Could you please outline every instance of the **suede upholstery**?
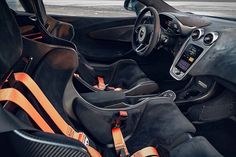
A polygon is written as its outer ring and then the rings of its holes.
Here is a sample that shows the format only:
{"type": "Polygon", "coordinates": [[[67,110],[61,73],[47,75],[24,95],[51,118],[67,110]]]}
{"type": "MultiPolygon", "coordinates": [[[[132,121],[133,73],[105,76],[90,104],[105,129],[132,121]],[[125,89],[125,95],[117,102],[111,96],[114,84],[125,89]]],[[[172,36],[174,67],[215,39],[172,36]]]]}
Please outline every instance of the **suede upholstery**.
{"type": "MultiPolygon", "coordinates": [[[[100,68],[92,67],[88,61],[80,54],[76,47],[79,57],[79,66],[77,71],[82,79],[84,80],[92,87],[97,84],[97,76],[103,76],[106,81],[105,83],[112,87],[124,89],[128,95],[135,95],[150,94],[154,92],[158,91],[159,87],[155,82],[149,79],[139,67],[135,61],[131,60],[122,60],[115,63],[111,65],[104,67],[104,69],[100,68]]],[[[74,36],[74,30],[72,25],[64,22],[58,21],[51,17],[46,14],[46,11],[42,0],[31,0],[30,2],[34,11],[39,19],[37,22],[38,29],[42,31],[46,41],[50,40],[54,42],[49,44],[64,45],[62,46],[66,45],[60,42],[64,40],[64,43],[70,43],[74,36]],[[55,40],[46,39],[48,38],[54,39],[55,40]]],[[[98,91],[95,88],[94,91],[98,91]]],[[[75,45],[71,46],[74,48],[75,45]]]]}
{"type": "Polygon", "coordinates": [[[195,137],[184,143],[178,146],[171,151],[170,154],[171,157],[206,157],[223,157],[220,153],[219,154],[213,146],[203,137],[195,137]]]}
{"type": "Polygon", "coordinates": [[[112,137],[110,132],[114,115],[120,110],[127,111],[130,116],[128,118],[125,122],[125,124],[122,128],[122,131],[125,137],[131,137],[128,143],[132,144],[136,143],[133,147],[140,147],[144,145],[146,140],[146,144],[154,142],[167,147],[171,145],[178,137],[185,133],[194,133],[195,129],[189,121],[184,117],[175,104],[174,104],[167,98],[161,98],[157,99],[151,99],[136,105],[135,107],[129,107],[121,109],[107,110],[102,109],[95,107],[91,105],[82,103],[78,98],[74,105],[76,114],[80,120],[81,124],[85,126],[85,127],[98,142],[105,144],[112,144],[112,137]],[[136,140],[140,138],[138,137],[143,137],[143,140],[136,140]],[[76,105],[80,103],[82,105],[76,105]],[[95,127],[99,125],[101,127],[95,127]],[[89,117],[87,116],[89,113],[89,117]],[[96,119],[96,121],[93,120],[96,119]]]}
{"type": "MultiPolygon", "coordinates": [[[[111,132],[111,125],[114,114],[121,110],[127,111],[129,116],[124,127],[121,128],[126,138],[128,136],[127,145],[132,153],[137,149],[151,145],[155,146],[160,145],[167,148],[166,146],[176,142],[179,136],[183,136],[183,134],[194,133],[195,129],[191,123],[184,117],[176,105],[170,100],[166,98],[154,99],[149,99],[139,104],[125,108],[115,109],[102,109],[83,101],[78,94],[74,101],[75,112],[81,123],[85,127],[86,133],[96,139],[96,144],[102,148],[106,149],[106,145],[101,145],[101,142],[108,144],[112,143],[111,132]]],[[[26,53],[27,49],[23,51],[23,55],[29,55],[35,59],[29,74],[34,79],[50,101],[65,120],[70,120],[65,113],[63,106],[69,99],[64,100],[64,94],[71,91],[76,93],[75,89],[71,88],[69,90],[65,87],[72,82],[72,77],[78,65],[78,60],[76,52],[72,49],[25,40],[29,44],[28,48],[32,46],[31,51],[26,53]]],[[[63,157],[70,156],[69,154],[76,154],[75,157],[88,157],[88,154],[80,142],[58,135],[54,135],[38,132],[34,130],[31,132],[25,133],[18,130],[12,135],[6,136],[5,134],[1,134],[0,144],[9,148],[14,147],[17,156],[38,156],[42,157],[51,156],[63,157]],[[8,143],[2,144],[4,138],[8,143]]],[[[16,64],[12,62],[18,60],[4,55],[8,50],[12,50],[11,55],[21,56],[21,52],[17,49],[11,49],[10,43],[16,43],[16,48],[22,48],[21,41],[21,36],[15,33],[15,39],[11,33],[19,30],[11,13],[5,1],[0,1],[1,12],[7,19],[6,23],[13,27],[6,29],[0,27],[2,33],[0,39],[3,39],[3,35],[7,36],[11,34],[11,38],[6,41],[5,45],[0,44],[1,49],[7,49],[0,53],[1,58],[6,57],[4,60],[0,60],[0,64],[6,67],[16,64]],[[14,42],[16,38],[17,42],[14,42]]],[[[177,142],[179,146],[175,147],[176,151],[172,156],[177,157],[184,157],[178,155],[202,155],[212,157],[213,148],[210,146],[207,150],[192,147],[192,145],[188,145],[191,149],[184,149],[188,147],[177,142]]],[[[197,138],[196,141],[202,145],[210,145],[205,141],[197,138]]],[[[39,106],[37,109],[42,115],[45,114],[39,106]]],[[[25,97],[29,97],[28,93],[24,91],[25,97]]],[[[118,155],[114,153],[110,157],[118,155]]],[[[0,24],[4,23],[2,19],[0,24]]],[[[6,134],[11,134],[11,131],[6,134]]],[[[31,100],[35,98],[31,97],[31,100]]],[[[32,104],[37,105],[37,103],[32,104]]]]}

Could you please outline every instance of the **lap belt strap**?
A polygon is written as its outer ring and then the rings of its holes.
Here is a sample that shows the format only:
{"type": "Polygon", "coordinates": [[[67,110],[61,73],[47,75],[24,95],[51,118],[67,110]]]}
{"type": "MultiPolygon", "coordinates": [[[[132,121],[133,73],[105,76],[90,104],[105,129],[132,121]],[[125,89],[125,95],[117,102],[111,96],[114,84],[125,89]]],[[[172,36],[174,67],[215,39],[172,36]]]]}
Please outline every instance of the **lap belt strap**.
{"type": "Polygon", "coordinates": [[[154,147],[147,147],[143,149],[138,151],[139,152],[134,153],[131,157],[159,157],[159,155],[156,148],[154,147]]]}
{"type": "MultiPolygon", "coordinates": [[[[118,155],[120,156],[118,157],[129,157],[129,153],[124,140],[122,133],[120,128],[113,128],[112,131],[113,139],[115,147],[116,150],[118,155]]],[[[143,149],[138,151],[131,156],[132,157],[159,157],[159,155],[156,148],[154,147],[147,147],[143,149]]]]}
{"type": "Polygon", "coordinates": [[[94,86],[96,88],[100,90],[113,91],[122,91],[122,88],[117,88],[108,86],[108,84],[105,84],[105,81],[103,77],[100,76],[96,79],[98,79],[98,84],[94,86]]]}
{"type": "MultiPolygon", "coordinates": [[[[125,111],[120,111],[118,116],[115,120],[113,130],[112,128],[112,133],[114,145],[117,153],[119,157],[129,157],[129,153],[121,130],[120,127],[121,126],[123,121],[127,119],[128,115],[129,114],[125,111]]],[[[154,147],[147,147],[133,154],[131,157],[159,157],[159,155],[156,148],[154,147]]]]}
{"type": "Polygon", "coordinates": [[[112,134],[115,148],[117,153],[120,157],[128,157],[129,155],[129,153],[124,140],[122,133],[120,129],[121,128],[113,128],[112,130],[112,134]]]}
{"type": "Polygon", "coordinates": [[[125,143],[125,141],[123,137],[123,135],[121,131],[120,126],[122,125],[123,121],[125,121],[127,119],[128,115],[129,114],[125,111],[121,111],[117,114],[119,115],[114,115],[115,118],[113,124],[112,133],[114,145],[117,153],[120,157],[128,157],[130,155],[128,151],[127,147],[125,143]]]}

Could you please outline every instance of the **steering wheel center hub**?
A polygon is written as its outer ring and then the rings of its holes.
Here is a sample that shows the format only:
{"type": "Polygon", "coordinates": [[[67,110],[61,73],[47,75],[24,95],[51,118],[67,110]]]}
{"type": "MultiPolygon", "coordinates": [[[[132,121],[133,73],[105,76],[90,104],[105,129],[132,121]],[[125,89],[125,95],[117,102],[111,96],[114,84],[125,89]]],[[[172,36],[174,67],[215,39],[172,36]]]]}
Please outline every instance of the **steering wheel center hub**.
{"type": "Polygon", "coordinates": [[[141,26],[141,27],[138,34],[138,41],[141,43],[144,41],[147,33],[147,30],[145,26],[141,26]]]}
{"type": "Polygon", "coordinates": [[[156,9],[152,7],[146,7],[146,8],[142,10],[142,11],[138,16],[135,23],[133,31],[132,40],[132,47],[135,52],[140,56],[146,56],[150,54],[157,45],[159,43],[161,34],[160,21],[159,15],[156,9]]]}

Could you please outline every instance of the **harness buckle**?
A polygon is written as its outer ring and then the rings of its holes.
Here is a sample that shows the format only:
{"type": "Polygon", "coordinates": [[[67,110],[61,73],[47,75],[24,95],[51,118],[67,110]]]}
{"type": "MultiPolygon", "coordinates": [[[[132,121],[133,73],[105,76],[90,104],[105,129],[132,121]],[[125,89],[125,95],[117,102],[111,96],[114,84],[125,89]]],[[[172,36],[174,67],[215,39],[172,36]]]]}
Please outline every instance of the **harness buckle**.
{"type": "Polygon", "coordinates": [[[115,128],[120,128],[124,121],[126,121],[128,117],[128,112],[126,111],[119,111],[117,115],[116,113],[113,124],[114,129],[115,128]]]}

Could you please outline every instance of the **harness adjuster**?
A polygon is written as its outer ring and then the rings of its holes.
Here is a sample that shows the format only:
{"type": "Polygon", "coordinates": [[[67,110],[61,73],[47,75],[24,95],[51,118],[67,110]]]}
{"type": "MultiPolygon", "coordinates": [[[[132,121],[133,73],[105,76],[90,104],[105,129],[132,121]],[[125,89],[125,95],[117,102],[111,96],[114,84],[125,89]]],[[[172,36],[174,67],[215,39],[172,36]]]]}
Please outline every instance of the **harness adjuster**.
{"type": "Polygon", "coordinates": [[[127,155],[124,148],[122,150],[121,148],[118,152],[117,151],[118,157],[130,157],[130,155],[127,155]]]}

